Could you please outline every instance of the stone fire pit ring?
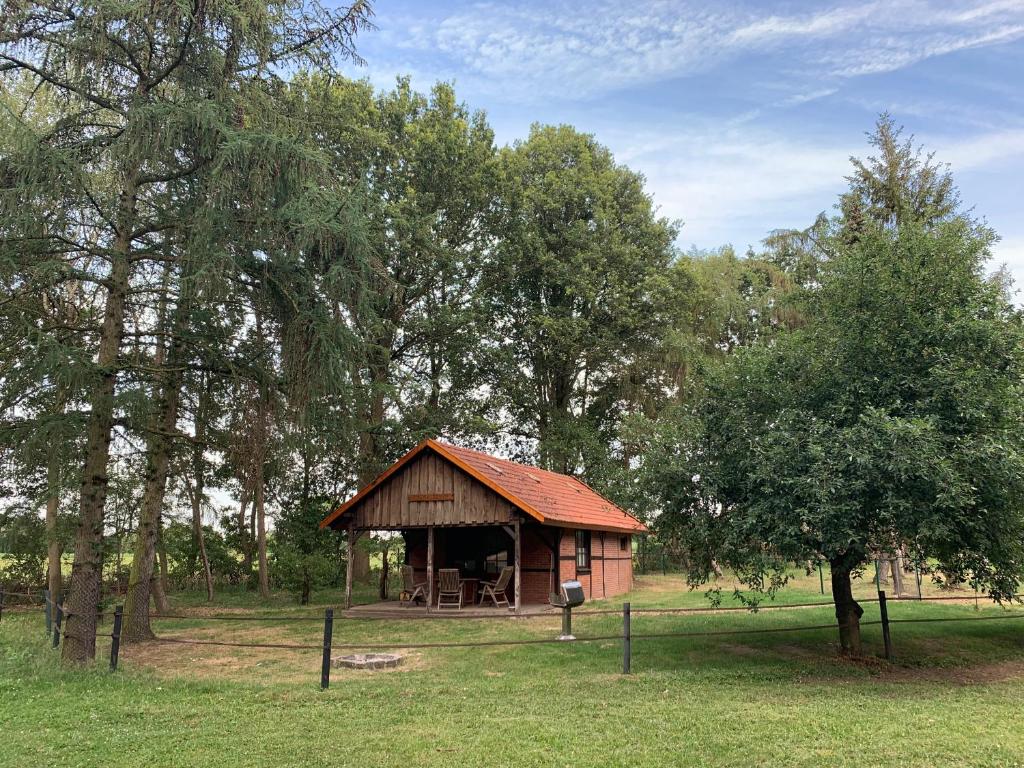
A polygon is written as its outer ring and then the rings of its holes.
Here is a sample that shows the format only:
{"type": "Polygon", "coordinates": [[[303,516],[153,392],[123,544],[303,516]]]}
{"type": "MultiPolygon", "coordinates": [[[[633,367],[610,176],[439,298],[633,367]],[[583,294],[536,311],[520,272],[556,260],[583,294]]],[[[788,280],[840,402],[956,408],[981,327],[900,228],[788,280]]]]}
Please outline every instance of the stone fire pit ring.
{"type": "Polygon", "coordinates": [[[399,667],[404,659],[401,655],[390,653],[357,653],[332,657],[332,666],[337,668],[364,669],[372,670],[399,667]]]}

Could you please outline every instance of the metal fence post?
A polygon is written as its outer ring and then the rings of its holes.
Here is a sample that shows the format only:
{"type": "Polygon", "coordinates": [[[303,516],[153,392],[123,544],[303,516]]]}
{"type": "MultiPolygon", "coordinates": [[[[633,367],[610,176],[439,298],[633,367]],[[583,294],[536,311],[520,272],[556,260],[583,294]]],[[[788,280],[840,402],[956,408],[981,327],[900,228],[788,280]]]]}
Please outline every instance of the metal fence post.
{"type": "Polygon", "coordinates": [[[886,594],[884,591],[879,591],[878,594],[881,618],[884,647],[884,653],[886,660],[892,660],[892,650],[889,621],[887,609],[886,594]]]}
{"type": "Polygon", "coordinates": [[[117,605],[115,609],[113,621],[111,652],[110,653],[110,669],[112,673],[117,670],[122,623],[122,617],[123,605],[117,605]]]}
{"type": "Polygon", "coordinates": [[[572,627],[571,608],[567,606],[563,606],[562,611],[562,633],[558,639],[565,641],[575,640],[575,638],[572,634],[572,627]]]}
{"type": "Polygon", "coordinates": [[[57,648],[60,642],[61,626],[64,614],[63,605],[59,603],[56,606],[56,613],[53,631],[52,642],[52,647],[57,648]]]}
{"type": "Polygon", "coordinates": [[[623,674],[627,675],[631,673],[631,622],[630,603],[626,601],[623,605],[623,674]]]}
{"type": "Polygon", "coordinates": [[[46,634],[49,635],[52,631],[52,610],[49,589],[43,591],[44,601],[44,613],[46,634]]]}
{"type": "Polygon", "coordinates": [[[325,612],[324,627],[322,664],[321,673],[321,689],[325,690],[329,687],[330,681],[331,651],[333,628],[333,608],[327,608],[325,612]]]}

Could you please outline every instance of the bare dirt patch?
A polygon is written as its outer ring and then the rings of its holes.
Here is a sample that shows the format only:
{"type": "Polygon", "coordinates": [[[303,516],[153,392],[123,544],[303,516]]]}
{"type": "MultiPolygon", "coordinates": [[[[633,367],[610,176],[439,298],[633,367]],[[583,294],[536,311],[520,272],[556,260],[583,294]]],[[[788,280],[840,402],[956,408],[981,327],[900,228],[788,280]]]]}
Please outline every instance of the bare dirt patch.
{"type": "MultiPolygon", "coordinates": [[[[159,633],[165,640],[182,639],[215,642],[311,646],[307,648],[269,648],[159,641],[122,645],[121,660],[129,665],[148,671],[163,679],[222,679],[263,684],[319,681],[321,658],[319,638],[298,636],[280,627],[247,625],[243,631],[231,632],[219,627],[180,628],[159,633]]],[[[403,664],[396,668],[374,670],[373,674],[388,674],[420,670],[429,666],[420,653],[397,651],[403,655],[403,664]]],[[[365,670],[334,668],[331,674],[331,680],[370,673],[365,670]]]]}
{"type": "Polygon", "coordinates": [[[1024,680],[1024,660],[1007,660],[987,664],[952,667],[904,667],[887,665],[881,670],[880,678],[895,682],[937,682],[965,686],[1024,680]]]}

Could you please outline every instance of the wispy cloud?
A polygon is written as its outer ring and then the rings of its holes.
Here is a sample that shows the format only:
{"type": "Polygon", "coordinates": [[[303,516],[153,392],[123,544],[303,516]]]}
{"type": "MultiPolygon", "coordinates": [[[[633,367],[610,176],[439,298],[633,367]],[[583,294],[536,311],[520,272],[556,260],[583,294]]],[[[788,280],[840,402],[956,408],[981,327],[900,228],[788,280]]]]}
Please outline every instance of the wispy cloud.
{"type": "MultiPolygon", "coordinates": [[[[850,171],[849,157],[869,154],[861,135],[849,135],[845,141],[806,141],[744,124],[724,133],[712,124],[694,130],[630,135],[609,131],[601,133],[616,152],[617,158],[646,174],[649,189],[664,215],[684,221],[680,239],[683,244],[716,245],[729,242],[741,249],[759,242],[771,228],[808,226],[820,211],[831,209],[845,185],[845,177],[850,171]]],[[[920,136],[920,140],[936,151],[937,160],[950,163],[954,174],[991,170],[1007,163],[1024,164],[1024,130],[981,132],[962,137],[920,136]]],[[[996,250],[997,260],[1007,261],[1016,274],[1024,276],[1024,239],[1002,242],[996,250]]]]}
{"type": "Polygon", "coordinates": [[[898,69],[937,55],[1024,38],[1024,3],[1019,0],[972,1],[926,0],[891,0],[865,3],[847,0],[809,12],[765,15],[759,3],[721,2],[710,6],[664,0],[643,0],[628,4],[606,0],[585,5],[558,0],[542,4],[482,3],[451,12],[432,26],[418,22],[387,31],[389,43],[406,54],[416,51],[452,62],[481,89],[491,88],[523,98],[550,96],[585,97],[615,89],[701,73],[722,62],[761,52],[784,49],[793,69],[812,68],[816,76],[843,79],[898,69]]]}

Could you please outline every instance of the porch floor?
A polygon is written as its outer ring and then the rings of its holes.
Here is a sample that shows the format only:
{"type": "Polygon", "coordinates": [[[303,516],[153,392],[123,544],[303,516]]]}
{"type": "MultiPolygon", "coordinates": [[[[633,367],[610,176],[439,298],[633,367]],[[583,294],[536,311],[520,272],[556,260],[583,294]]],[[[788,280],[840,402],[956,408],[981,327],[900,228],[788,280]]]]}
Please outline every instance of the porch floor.
{"type": "Polygon", "coordinates": [[[422,604],[417,605],[392,600],[351,606],[348,610],[341,611],[342,615],[354,618],[362,617],[387,618],[432,618],[443,619],[456,617],[467,618],[488,618],[498,616],[513,618],[517,616],[547,614],[554,616],[560,615],[560,609],[547,604],[534,604],[522,605],[518,614],[509,609],[502,607],[473,605],[464,607],[460,610],[452,608],[438,609],[434,607],[429,610],[422,604]]]}

